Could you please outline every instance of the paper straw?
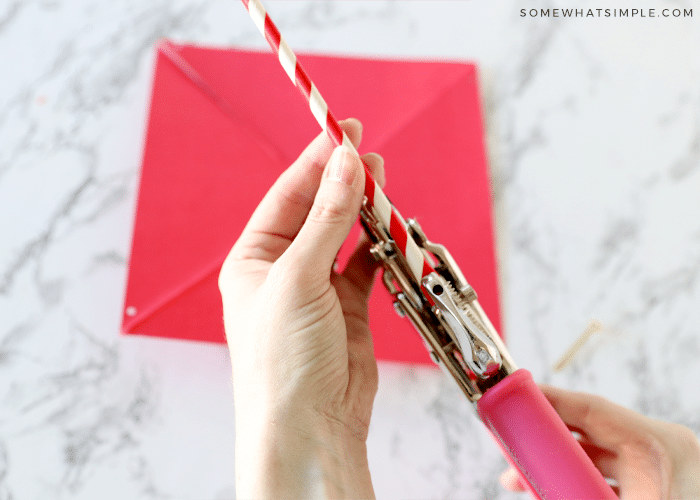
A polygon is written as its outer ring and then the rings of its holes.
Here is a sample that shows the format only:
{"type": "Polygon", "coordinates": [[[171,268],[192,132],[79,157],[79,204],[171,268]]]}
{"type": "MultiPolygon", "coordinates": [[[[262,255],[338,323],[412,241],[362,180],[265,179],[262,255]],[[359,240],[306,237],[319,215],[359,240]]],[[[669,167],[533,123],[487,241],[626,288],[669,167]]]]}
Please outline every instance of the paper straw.
{"type": "MultiPolygon", "coordinates": [[[[356,150],[329,109],[326,103],[271,19],[259,0],[241,0],[258,28],[265,37],[273,51],[277,55],[284,70],[306,99],[314,116],[322,128],[329,136],[335,146],[344,145],[357,154],[356,150]]],[[[404,220],[372,177],[367,165],[363,162],[365,169],[365,195],[368,201],[369,208],[373,208],[378,219],[387,229],[405,258],[412,273],[419,284],[422,277],[434,271],[413,239],[408,236],[406,224],[404,220]]]]}

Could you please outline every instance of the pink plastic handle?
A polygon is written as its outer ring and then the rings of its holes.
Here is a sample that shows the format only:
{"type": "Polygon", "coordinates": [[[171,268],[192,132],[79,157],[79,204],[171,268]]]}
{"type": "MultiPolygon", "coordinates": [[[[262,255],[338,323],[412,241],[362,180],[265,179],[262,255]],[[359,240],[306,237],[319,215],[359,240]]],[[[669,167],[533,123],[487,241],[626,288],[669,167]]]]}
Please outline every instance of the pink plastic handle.
{"type": "Polygon", "coordinates": [[[548,500],[557,499],[565,500],[576,499],[606,500],[618,498],[533,380],[532,376],[527,370],[519,369],[488,390],[477,403],[479,415],[498,442],[510,463],[519,470],[522,482],[536,499],[548,500]]]}

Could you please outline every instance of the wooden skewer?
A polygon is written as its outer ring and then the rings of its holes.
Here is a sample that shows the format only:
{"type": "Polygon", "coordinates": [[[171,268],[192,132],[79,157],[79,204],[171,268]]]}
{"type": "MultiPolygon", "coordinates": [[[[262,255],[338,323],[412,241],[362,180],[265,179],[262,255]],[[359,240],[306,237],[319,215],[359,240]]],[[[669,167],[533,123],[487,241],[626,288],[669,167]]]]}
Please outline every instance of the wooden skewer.
{"type": "Polygon", "coordinates": [[[562,370],[572,362],[575,356],[593,334],[602,330],[604,326],[597,320],[592,320],[589,324],[588,328],[577,338],[573,344],[556,363],[553,368],[556,373],[562,370]]]}

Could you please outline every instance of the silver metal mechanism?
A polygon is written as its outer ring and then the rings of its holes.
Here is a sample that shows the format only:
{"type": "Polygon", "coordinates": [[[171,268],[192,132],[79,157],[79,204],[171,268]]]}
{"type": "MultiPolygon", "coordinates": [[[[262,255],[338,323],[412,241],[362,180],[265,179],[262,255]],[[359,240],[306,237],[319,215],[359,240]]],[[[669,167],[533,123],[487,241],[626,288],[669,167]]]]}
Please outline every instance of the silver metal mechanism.
{"type": "Polygon", "coordinates": [[[456,340],[466,364],[479,378],[484,379],[496,373],[502,364],[501,355],[483,327],[478,324],[476,318],[472,319],[466,311],[458,307],[454,300],[457,295],[451,285],[443,278],[436,273],[431,273],[423,278],[422,283],[425,290],[435,304],[437,311],[446,324],[451,337],[456,340]],[[470,351],[472,356],[464,355],[470,351]]]}
{"type": "Polygon", "coordinates": [[[411,219],[407,220],[408,234],[418,245],[435,270],[419,282],[413,277],[405,257],[399,252],[396,244],[365,199],[361,212],[361,221],[374,243],[370,252],[383,266],[382,281],[394,300],[394,307],[399,316],[408,318],[421,336],[434,361],[455,380],[470,401],[476,402],[486,390],[517,369],[505,346],[478,302],[476,294],[445,247],[429,241],[417,221],[411,219]]]}

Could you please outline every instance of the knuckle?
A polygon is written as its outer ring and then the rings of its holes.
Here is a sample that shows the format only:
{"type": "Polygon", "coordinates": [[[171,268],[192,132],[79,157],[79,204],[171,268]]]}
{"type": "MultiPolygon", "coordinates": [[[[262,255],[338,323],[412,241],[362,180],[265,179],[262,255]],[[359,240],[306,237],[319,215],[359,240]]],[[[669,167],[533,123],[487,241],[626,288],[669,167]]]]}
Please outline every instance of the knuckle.
{"type": "Polygon", "coordinates": [[[229,256],[225,259],[219,272],[218,279],[217,281],[220,293],[225,294],[230,287],[231,280],[231,276],[234,276],[234,260],[229,253],[229,256]]]}
{"type": "Polygon", "coordinates": [[[333,199],[329,196],[320,196],[313,205],[309,213],[308,218],[309,220],[323,224],[335,224],[346,221],[350,217],[346,208],[340,205],[333,199]]]}
{"type": "Polygon", "coordinates": [[[227,287],[226,284],[226,280],[224,276],[224,269],[223,266],[218,276],[217,282],[219,291],[222,295],[227,292],[226,291],[227,287]]]}
{"type": "MultiPolygon", "coordinates": [[[[297,190],[291,189],[288,184],[284,184],[278,185],[277,183],[272,187],[277,193],[287,204],[298,207],[307,207],[313,201],[313,197],[309,197],[306,193],[297,190]]],[[[309,160],[313,165],[312,172],[316,172],[322,169],[323,166],[314,158],[309,160]]]]}
{"type": "Polygon", "coordinates": [[[586,401],[583,406],[581,419],[584,429],[594,428],[599,426],[601,413],[603,407],[607,401],[605,398],[597,395],[591,395],[586,401]]]}
{"type": "Polygon", "coordinates": [[[696,434],[689,428],[680,424],[671,424],[671,431],[678,443],[682,448],[683,455],[697,463],[700,463],[700,442],[696,434]]]}
{"type": "Polygon", "coordinates": [[[656,461],[660,460],[668,454],[666,448],[652,432],[644,432],[636,436],[626,443],[627,448],[632,451],[641,456],[652,458],[656,461]]]}
{"type": "Polygon", "coordinates": [[[673,469],[673,463],[672,456],[667,446],[652,432],[643,432],[621,445],[619,452],[622,457],[630,463],[634,463],[636,468],[641,468],[648,471],[657,471],[663,476],[670,477],[673,469]]]}

